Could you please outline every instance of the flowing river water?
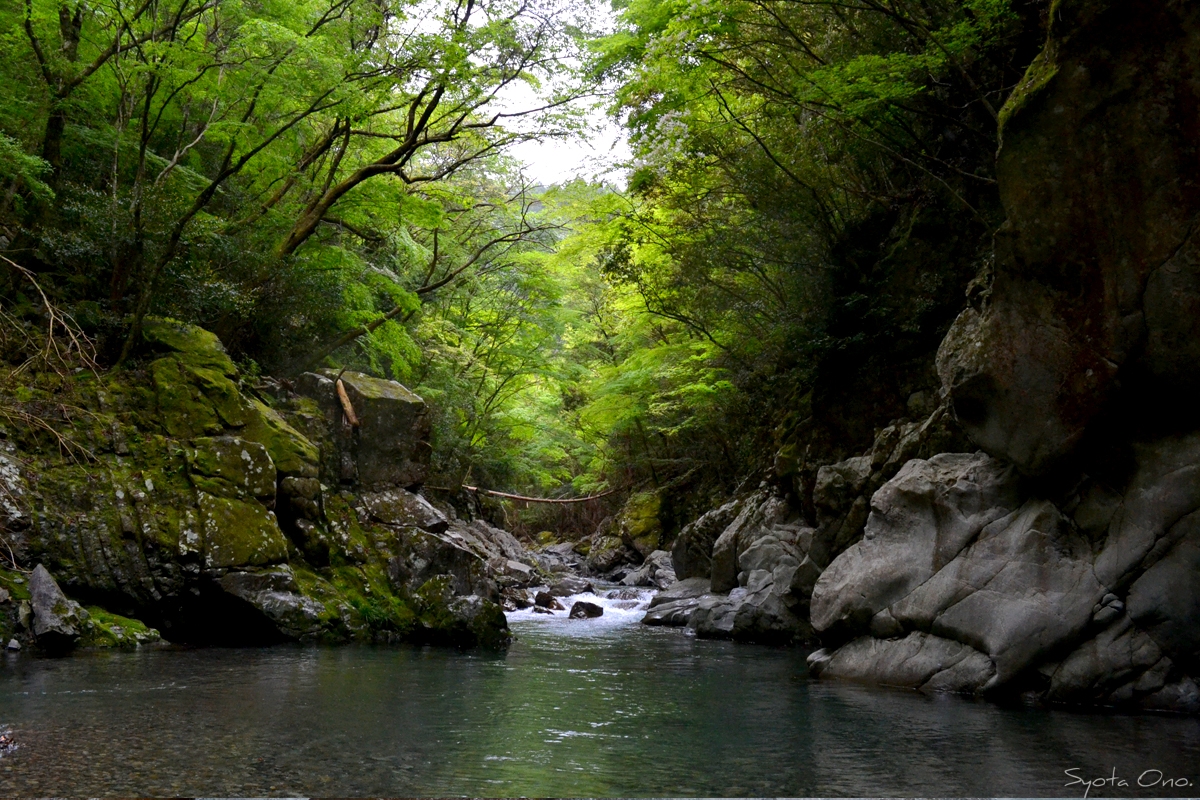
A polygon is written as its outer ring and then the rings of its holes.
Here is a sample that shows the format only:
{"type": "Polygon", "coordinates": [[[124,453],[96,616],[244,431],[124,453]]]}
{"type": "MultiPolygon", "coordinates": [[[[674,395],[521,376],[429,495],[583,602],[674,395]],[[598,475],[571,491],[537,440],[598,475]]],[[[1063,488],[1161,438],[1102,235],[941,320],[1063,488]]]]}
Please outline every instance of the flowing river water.
{"type": "Polygon", "coordinates": [[[630,603],[586,597],[607,607],[601,619],[577,620],[518,612],[509,616],[517,640],[504,655],[413,647],[276,647],[260,649],[157,649],[83,654],[64,659],[0,658],[0,732],[9,731],[18,747],[0,756],[0,795],[778,796],[1074,796],[1186,796],[1200,794],[1200,720],[1165,716],[1131,716],[995,706],[958,697],[935,697],[808,680],[803,650],[700,641],[679,631],[637,625],[643,611],[630,603]],[[1128,786],[1073,783],[1072,774],[1088,780],[1114,777],[1128,786]]]}

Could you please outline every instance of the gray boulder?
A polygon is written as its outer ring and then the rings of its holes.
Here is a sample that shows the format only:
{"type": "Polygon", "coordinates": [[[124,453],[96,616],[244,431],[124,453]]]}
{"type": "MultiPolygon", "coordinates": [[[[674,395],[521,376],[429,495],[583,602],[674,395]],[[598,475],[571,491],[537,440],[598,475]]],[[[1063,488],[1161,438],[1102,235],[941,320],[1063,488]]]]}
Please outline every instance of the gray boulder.
{"type": "Polygon", "coordinates": [[[622,579],[621,584],[628,586],[637,586],[652,587],[663,589],[676,582],[676,574],[673,568],[671,556],[667,551],[657,550],[649,554],[641,566],[622,579]]]}
{"type": "Polygon", "coordinates": [[[76,646],[82,633],[82,626],[88,618],[87,612],[77,603],[67,598],[53,578],[43,565],[38,564],[30,575],[29,582],[31,618],[32,631],[39,646],[51,653],[67,652],[76,646]]]}
{"type": "Polygon", "coordinates": [[[448,529],[450,523],[446,516],[420,495],[398,488],[391,488],[376,492],[362,493],[361,500],[371,517],[379,522],[390,525],[417,527],[433,533],[442,533],[448,529]]]}
{"type": "Polygon", "coordinates": [[[960,642],[920,632],[914,632],[901,639],[858,638],[840,648],[826,660],[822,659],[819,674],[823,677],[915,689],[928,693],[946,692],[965,693],[977,692],[990,682],[995,672],[994,664],[987,656],[960,642]]]}
{"type": "Polygon", "coordinates": [[[1009,681],[1056,649],[1078,639],[1092,623],[1093,609],[1106,592],[1093,574],[1090,548],[1052,504],[1032,499],[1016,512],[987,526],[976,541],[920,586],[890,606],[889,611],[905,630],[926,630],[985,652],[995,664],[995,684],[1009,681]]]}
{"type": "Polygon", "coordinates": [[[642,620],[643,624],[655,626],[676,626],[681,627],[687,625],[693,611],[698,607],[701,597],[709,593],[709,580],[704,577],[692,577],[672,584],[659,592],[651,599],[647,613],[642,620]]]}
{"type": "Polygon", "coordinates": [[[566,597],[590,592],[594,592],[594,588],[590,582],[577,576],[568,576],[558,580],[549,587],[549,593],[554,596],[559,597],[566,597]]]}
{"type": "Polygon", "coordinates": [[[322,374],[306,373],[296,381],[296,391],[316,400],[338,434],[333,437],[332,445],[336,452],[329,454],[342,480],[356,482],[366,488],[413,487],[425,482],[431,453],[429,442],[431,423],[425,401],[398,383],[351,371],[341,372],[341,379],[359,423],[358,429],[352,432],[341,424],[343,410],[336,394],[335,379],[338,372],[326,371],[322,374]]]}
{"type": "Polygon", "coordinates": [[[677,536],[671,550],[671,560],[675,574],[679,580],[697,577],[708,578],[711,574],[712,555],[715,542],[735,518],[741,509],[744,501],[734,500],[704,514],[684,527],[677,536]]]}
{"type": "Polygon", "coordinates": [[[1010,513],[1017,506],[1017,484],[1010,466],[981,454],[940,454],[929,460],[912,460],[874,495],[863,539],[836,558],[816,581],[811,600],[812,626],[821,633],[841,626],[846,633],[866,632],[873,617],[920,586],[954,558],[988,524],[1010,513]]]}
{"type": "MultiPolygon", "coordinates": [[[[763,570],[757,570],[750,575],[746,586],[736,588],[726,595],[708,594],[699,599],[686,624],[700,637],[771,643],[779,643],[810,638],[812,631],[808,623],[795,613],[790,603],[791,587],[776,582],[774,573],[763,570]]],[[[668,612],[663,606],[657,616],[664,617],[668,612]]]]}
{"type": "Polygon", "coordinates": [[[603,614],[603,608],[596,604],[583,601],[576,601],[572,606],[569,613],[569,618],[574,619],[588,619],[601,617],[603,614]]]}
{"type": "Polygon", "coordinates": [[[761,492],[747,498],[737,516],[715,541],[713,549],[711,567],[711,589],[715,594],[728,592],[741,584],[738,577],[740,570],[738,561],[742,554],[760,538],[770,533],[776,526],[784,523],[796,515],[784,499],[761,492]]]}
{"type": "Polygon", "coordinates": [[[255,607],[286,637],[299,640],[314,638],[321,633],[323,616],[327,614],[326,606],[314,599],[300,594],[293,573],[285,566],[260,573],[230,572],[221,577],[218,583],[223,590],[255,607]]]}

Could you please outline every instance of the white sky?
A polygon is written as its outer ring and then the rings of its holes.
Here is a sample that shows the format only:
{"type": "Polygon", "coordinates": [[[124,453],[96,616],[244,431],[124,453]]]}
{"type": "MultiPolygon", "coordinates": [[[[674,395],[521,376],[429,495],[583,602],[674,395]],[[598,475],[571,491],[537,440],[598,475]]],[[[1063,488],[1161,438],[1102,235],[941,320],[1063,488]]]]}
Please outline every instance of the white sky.
{"type": "Polygon", "coordinates": [[[526,175],[541,184],[563,183],[575,178],[610,182],[625,185],[626,170],[621,167],[632,158],[625,131],[598,110],[588,115],[588,134],[564,139],[557,139],[540,142],[525,142],[514,147],[508,152],[526,165],[526,175]]]}

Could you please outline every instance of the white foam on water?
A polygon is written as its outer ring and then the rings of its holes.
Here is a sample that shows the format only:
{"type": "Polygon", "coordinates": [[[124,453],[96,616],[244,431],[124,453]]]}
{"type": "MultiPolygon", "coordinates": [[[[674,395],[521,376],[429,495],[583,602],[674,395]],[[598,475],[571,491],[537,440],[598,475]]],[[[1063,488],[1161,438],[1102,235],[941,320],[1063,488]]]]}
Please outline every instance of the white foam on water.
{"type": "MultiPolygon", "coordinates": [[[[611,592],[621,591],[621,587],[598,588],[597,591],[556,598],[565,610],[555,610],[552,614],[537,613],[531,608],[505,613],[510,626],[529,629],[536,628],[567,636],[575,635],[588,636],[626,626],[640,623],[655,593],[653,589],[637,588],[635,597],[624,599],[606,597],[611,592]],[[570,609],[576,601],[590,602],[603,608],[603,614],[599,617],[587,619],[569,619],[570,609]]],[[[530,589],[531,598],[538,591],[545,591],[545,586],[530,589]]]]}

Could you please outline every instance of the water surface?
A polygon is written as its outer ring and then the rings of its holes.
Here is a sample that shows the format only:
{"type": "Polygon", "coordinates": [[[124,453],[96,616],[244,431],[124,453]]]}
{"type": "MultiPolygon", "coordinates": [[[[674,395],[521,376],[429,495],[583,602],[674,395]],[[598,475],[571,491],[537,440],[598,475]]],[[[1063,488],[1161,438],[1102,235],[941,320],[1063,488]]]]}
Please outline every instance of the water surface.
{"type": "Polygon", "coordinates": [[[803,651],[697,640],[678,631],[638,626],[641,612],[606,601],[606,616],[592,621],[510,614],[517,640],[507,654],[464,653],[435,648],[372,647],[164,650],[87,654],[56,660],[19,656],[0,661],[0,729],[10,729],[20,747],[0,757],[0,795],[146,795],[807,796],[1083,796],[1083,786],[1068,786],[1067,768],[1088,779],[1117,774],[1129,788],[1093,787],[1088,796],[1196,795],[1198,788],[1139,788],[1135,781],[1147,769],[1200,783],[1200,720],[1162,716],[1125,716],[993,706],[953,697],[934,698],[807,680],[803,651]]]}

